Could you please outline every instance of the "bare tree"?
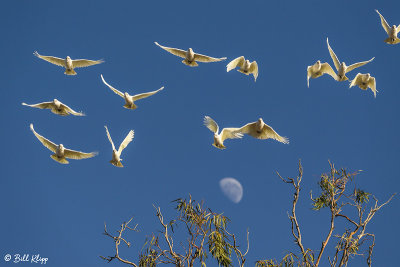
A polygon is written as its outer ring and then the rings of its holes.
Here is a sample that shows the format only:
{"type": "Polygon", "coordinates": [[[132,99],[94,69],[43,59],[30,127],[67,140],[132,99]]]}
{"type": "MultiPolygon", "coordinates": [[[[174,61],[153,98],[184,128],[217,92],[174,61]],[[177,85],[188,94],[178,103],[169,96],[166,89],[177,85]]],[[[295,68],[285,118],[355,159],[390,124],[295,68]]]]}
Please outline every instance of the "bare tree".
{"type": "Polygon", "coordinates": [[[123,263],[137,267],[152,267],[161,264],[170,264],[179,267],[193,267],[195,262],[199,262],[202,266],[206,266],[206,260],[211,254],[211,258],[215,259],[219,265],[224,267],[233,266],[232,261],[232,251],[236,256],[239,266],[243,267],[245,263],[247,254],[249,250],[249,233],[247,230],[247,247],[246,252],[242,252],[237,243],[236,236],[227,231],[227,227],[229,220],[226,216],[216,213],[205,207],[203,202],[197,203],[190,196],[189,199],[179,199],[175,200],[177,213],[176,219],[166,222],[160,208],[154,206],[161,229],[159,234],[151,234],[147,241],[146,241],[138,258],[138,263],[133,262],[122,258],[119,254],[119,246],[122,240],[129,248],[131,244],[123,238],[123,234],[126,229],[137,231],[137,225],[132,228],[128,226],[132,219],[127,222],[122,224],[116,235],[110,235],[105,225],[104,234],[109,237],[112,238],[115,244],[115,256],[100,257],[109,262],[116,259],[123,263]],[[180,242],[181,248],[176,248],[174,237],[174,232],[178,225],[183,225],[187,235],[187,239],[180,242]]]}
{"type": "Polygon", "coordinates": [[[321,192],[319,196],[314,198],[310,192],[313,208],[317,211],[327,207],[330,212],[330,216],[328,232],[322,242],[319,250],[315,252],[309,248],[305,248],[302,242],[302,237],[298,220],[296,214],[296,206],[298,202],[301,189],[300,184],[303,177],[303,170],[300,160],[299,162],[297,178],[283,178],[278,172],[277,174],[282,181],[293,186],[294,192],[291,212],[288,216],[291,223],[291,232],[300,251],[299,255],[290,251],[280,262],[273,259],[256,261],[256,267],[304,266],[310,266],[315,267],[319,266],[324,252],[332,236],[338,239],[333,257],[327,257],[329,261],[330,266],[334,267],[339,266],[347,266],[350,256],[367,255],[366,262],[370,267],[372,264],[372,255],[375,244],[375,238],[374,234],[366,232],[366,227],[376,213],[380,209],[391,201],[395,194],[382,204],[378,205],[378,200],[373,196],[374,202],[371,206],[369,202],[371,194],[357,188],[353,190],[349,190],[349,186],[358,173],[348,173],[344,168],[337,170],[330,161],[330,172],[321,175],[319,185],[321,192]],[[341,234],[332,235],[335,229],[335,220],[338,218],[344,219],[351,226],[341,234]],[[346,207],[352,207],[355,211],[353,215],[345,214],[343,210],[346,207]],[[368,242],[370,244],[365,254],[361,252],[362,245],[368,242]]]}

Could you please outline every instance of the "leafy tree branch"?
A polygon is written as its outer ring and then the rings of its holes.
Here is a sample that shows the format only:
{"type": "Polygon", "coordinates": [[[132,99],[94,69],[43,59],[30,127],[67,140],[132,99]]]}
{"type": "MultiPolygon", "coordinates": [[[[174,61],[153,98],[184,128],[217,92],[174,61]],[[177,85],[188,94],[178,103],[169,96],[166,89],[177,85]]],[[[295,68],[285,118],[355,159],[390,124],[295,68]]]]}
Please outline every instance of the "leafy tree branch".
{"type": "Polygon", "coordinates": [[[205,267],[207,258],[215,259],[219,266],[228,267],[233,266],[232,261],[232,252],[236,255],[239,266],[243,267],[246,261],[246,256],[249,250],[249,233],[247,230],[247,250],[243,253],[237,242],[236,235],[228,232],[227,227],[230,221],[227,217],[222,214],[216,213],[204,206],[204,202],[198,203],[190,197],[187,199],[179,199],[172,201],[176,204],[175,208],[177,212],[176,218],[170,221],[166,221],[161,211],[160,207],[155,207],[155,214],[161,227],[159,234],[151,234],[143,246],[137,263],[132,262],[124,259],[119,255],[119,246],[122,240],[130,248],[130,243],[123,238],[122,235],[126,229],[136,230],[136,225],[133,229],[128,226],[131,220],[122,224],[116,236],[110,235],[105,227],[104,234],[112,238],[115,244],[115,256],[100,257],[109,262],[118,259],[119,261],[129,265],[141,267],[152,267],[161,264],[171,264],[178,267],[193,267],[196,261],[205,267]],[[178,249],[174,246],[174,234],[179,225],[184,226],[186,236],[186,240],[181,240],[182,248],[178,249]]]}
{"type": "Polygon", "coordinates": [[[296,243],[300,250],[300,254],[290,252],[279,262],[273,259],[256,261],[256,267],[263,267],[300,266],[310,266],[315,267],[320,266],[325,250],[332,237],[336,237],[337,241],[335,248],[335,253],[332,258],[328,256],[329,265],[333,267],[340,266],[346,266],[352,256],[362,256],[366,255],[360,251],[363,244],[369,242],[366,262],[370,267],[372,264],[372,255],[375,244],[375,235],[366,231],[367,225],[378,211],[392,200],[395,195],[390,196],[388,200],[382,204],[378,205],[378,200],[371,194],[356,187],[352,192],[348,189],[352,182],[358,174],[358,172],[349,173],[345,168],[336,169],[333,163],[329,162],[330,168],[329,172],[322,174],[318,183],[320,189],[320,193],[315,199],[310,191],[313,210],[318,211],[325,208],[329,209],[330,213],[330,217],[326,237],[322,240],[320,249],[314,252],[311,248],[306,248],[302,242],[302,237],[298,220],[296,214],[296,206],[298,203],[301,188],[300,184],[303,177],[303,168],[299,160],[297,178],[284,178],[278,173],[278,177],[284,182],[293,186],[294,191],[291,214],[287,216],[291,222],[291,231],[296,243]],[[348,222],[352,230],[346,228],[342,234],[333,234],[335,230],[335,218],[343,218],[348,222]],[[355,214],[345,214],[343,210],[346,206],[355,209],[355,214]],[[371,197],[374,199],[374,204],[369,206],[369,201],[371,197]]]}

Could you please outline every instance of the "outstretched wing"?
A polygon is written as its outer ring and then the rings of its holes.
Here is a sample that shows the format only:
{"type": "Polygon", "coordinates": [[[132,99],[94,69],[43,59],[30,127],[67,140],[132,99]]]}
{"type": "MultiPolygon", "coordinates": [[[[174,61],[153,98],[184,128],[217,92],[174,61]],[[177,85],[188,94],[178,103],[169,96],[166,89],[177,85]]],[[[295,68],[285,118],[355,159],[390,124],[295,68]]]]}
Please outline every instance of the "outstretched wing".
{"type": "Polygon", "coordinates": [[[128,145],[133,139],[134,137],[134,132],[135,131],[131,130],[130,131],[123,141],[120,145],[119,150],[118,148],[118,153],[121,154],[121,153],[128,145]]]}
{"type": "Polygon", "coordinates": [[[106,132],[108,139],[112,146],[112,149],[115,150],[115,147],[111,137],[108,130],[107,126],[104,126],[106,130],[106,132]]]}
{"type": "Polygon", "coordinates": [[[346,69],[346,73],[351,71],[368,63],[372,61],[373,59],[374,61],[374,57],[370,59],[370,60],[357,63],[353,64],[347,67],[349,68],[346,69]]]}
{"type": "Polygon", "coordinates": [[[204,119],[204,125],[211,131],[215,133],[218,133],[219,129],[219,127],[217,123],[211,118],[209,116],[205,116],[204,119]]]}
{"type": "Polygon", "coordinates": [[[228,72],[237,67],[242,67],[245,60],[244,56],[239,56],[241,57],[238,57],[233,60],[229,63],[227,65],[227,72],[228,72]]]}
{"type": "Polygon", "coordinates": [[[195,52],[194,59],[196,61],[205,63],[210,62],[217,62],[222,61],[227,59],[226,57],[218,58],[216,58],[200,54],[196,53],[195,52]]]}
{"type": "Polygon", "coordinates": [[[109,87],[112,91],[123,98],[124,98],[124,94],[113,87],[106,82],[103,77],[101,73],[101,78],[104,84],[109,87]]]}
{"type": "Polygon", "coordinates": [[[309,81],[312,74],[312,66],[308,66],[307,69],[307,86],[309,89],[309,81]]]}
{"type": "Polygon", "coordinates": [[[77,60],[72,60],[73,67],[75,68],[79,68],[86,67],[103,63],[105,61],[103,60],[95,60],[79,59],[75,59],[77,60]]]}
{"type": "Polygon", "coordinates": [[[43,103],[34,104],[30,104],[22,103],[22,105],[23,105],[36,108],[43,109],[48,109],[52,108],[53,104],[53,102],[41,102],[43,103]]]}
{"type": "Polygon", "coordinates": [[[339,70],[340,66],[340,62],[338,58],[332,49],[329,44],[328,37],[327,39],[327,44],[330,55],[334,63],[336,69],[339,70]]]}
{"type": "Polygon", "coordinates": [[[255,80],[255,82],[258,76],[258,65],[256,61],[253,61],[250,65],[249,72],[253,74],[255,80]]]}
{"type": "Polygon", "coordinates": [[[61,106],[65,111],[73,115],[78,116],[85,116],[85,114],[81,112],[77,112],[73,110],[73,109],[66,105],[62,103],[61,106]]]}
{"type": "Polygon", "coordinates": [[[94,152],[88,153],[77,151],[69,149],[64,149],[64,156],[67,158],[79,160],[80,159],[84,159],[91,158],[99,154],[97,153],[99,152],[94,152]]]}
{"type": "Polygon", "coordinates": [[[273,128],[266,124],[265,124],[263,128],[262,133],[260,137],[262,139],[266,139],[270,138],[276,140],[285,144],[289,144],[289,139],[286,137],[280,136],[273,128]]]}
{"type": "Polygon", "coordinates": [[[31,122],[30,127],[31,131],[32,131],[38,140],[47,148],[51,151],[55,153],[57,149],[57,145],[52,142],[49,140],[45,138],[36,132],[33,127],[33,125],[31,122]]]}
{"type": "Polygon", "coordinates": [[[259,132],[257,132],[256,126],[257,122],[253,122],[247,124],[241,128],[240,129],[241,132],[249,135],[255,138],[260,139],[272,139],[276,140],[285,144],[288,144],[289,142],[288,138],[280,136],[273,128],[266,124],[265,123],[263,129],[259,132]]]}
{"type": "Polygon", "coordinates": [[[376,98],[376,94],[378,91],[376,89],[376,81],[374,77],[370,77],[370,79],[368,83],[368,85],[371,89],[374,94],[375,99],[376,98]]]}
{"type": "Polygon", "coordinates": [[[223,128],[221,132],[221,140],[222,142],[227,139],[231,139],[242,138],[243,136],[244,135],[240,132],[240,128],[223,128]]]}
{"type": "Polygon", "coordinates": [[[379,12],[378,10],[374,10],[379,14],[381,20],[381,24],[384,29],[389,36],[390,33],[390,27],[386,20],[385,19],[379,12]]]}
{"type": "Polygon", "coordinates": [[[321,64],[321,71],[324,73],[328,74],[336,80],[338,80],[338,77],[336,73],[329,64],[325,62],[321,64]]]}
{"type": "Polygon", "coordinates": [[[57,57],[50,56],[46,56],[40,55],[36,50],[33,54],[39,58],[43,59],[44,60],[49,62],[58,66],[65,67],[65,60],[57,57]]]}
{"type": "Polygon", "coordinates": [[[361,81],[361,78],[362,74],[360,73],[358,73],[355,77],[350,83],[349,88],[350,88],[356,85],[359,85],[361,81]]]}
{"type": "Polygon", "coordinates": [[[155,94],[160,91],[164,89],[164,87],[161,87],[160,89],[150,92],[138,94],[133,96],[133,101],[135,101],[141,99],[146,98],[155,94]]]}
{"type": "Polygon", "coordinates": [[[253,123],[249,123],[245,125],[240,128],[240,132],[244,134],[248,134],[252,136],[257,138],[257,135],[255,134],[256,130],[255,131],[256,122],[251,122],[253,123]]]}
{"type": "Polygon", "coordinates": [[[179,57],[184,58],[186,57],[186,51],[179,49],[175,48],[167,47],[161,45],[157,42],[155,42],[156,45],[170,53],[174,55],[179,57]]]}

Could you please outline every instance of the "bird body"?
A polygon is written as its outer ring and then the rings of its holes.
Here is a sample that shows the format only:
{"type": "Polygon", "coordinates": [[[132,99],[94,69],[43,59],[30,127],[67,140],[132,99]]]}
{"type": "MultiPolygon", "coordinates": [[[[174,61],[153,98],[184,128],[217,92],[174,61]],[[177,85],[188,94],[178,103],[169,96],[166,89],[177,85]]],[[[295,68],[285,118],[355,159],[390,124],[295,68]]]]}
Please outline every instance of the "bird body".
{"type": "Polygon", "coordinates": [[[225,141],[223,140],[222,139],[221,134],[214,133],[214,143],[212,145],[217,148],[222,149],[226,149],[226,145],[225,147],[223,143],[225,141]]]}
{"type": "Polygon", "coordinates": [[[33,125],[34,124],[30,124],[30,128],[31,130],[39,141],[47,148],[54,153],[50,157],[54,160],[62,164],[67,164],[69,163],[66,158],[74,159],[78,160],[79,159],[84,159],[93,157],[97,155],[99,153],[95,152],[87,153],[73,150],[65,148],[62,144],[57,145],[49,140],[40,135],[34,130],[33,125]]]}
{"type": "Polygon", "coordinates": [[[384,40],[384,41],[389,44],[396,44],[400,43],[400,39],[397,36],[400,30],[400,24],[398,27],[395,25],[393,25],[390,30],[389,36],[390,37],[384,40]]]}
{"type": "Polygon", "coordinates": [[[225,149],[226,148],[223,143],[227,139],[231,139],[242,138],[243,134],[240,132],[240,128],[223,128],[221,132],[219,132],[219,127],[217,123],[211,118],[209,116],[205,116],[204,120],[204,124],[208,129],[214,133],[214,142],[212,145],[217,148],[221,149],[225,149]]]}
{"type": "Polygon", "coordinates": [[[74,69],[77,68],[86,67],[102,63],[105,61],[101,60],[95,60],[79,59],[73,60],[68,56],[64,59],[56,57],[50,56],[46,56],[40,55],[36,50],[34,53],[35,56],[55,65],[63,67],[66,69],[64,73],[64,74],[69,75],[75,75],[77,74],[74,69]]]}
{"type": "Polygon", "coordinates": [[[327,74],[334,78],[336,81],[338,78],[335,72],[329,64],[325,62],[326,63],[321,63],[320,60],[317,60],[317,61],[314,65],[310,66],[307,67],[307,85],[309,88],[309,79],[312,78],[317,78],[325,74],[327,74]]]}
{"type": "Polygon", "coordinates": [[[396,44],[400,43],[400,39],[397,36],[400,31],[400,25],[397,26],[393,24],[391,28],[385,19],[379,12],[378,10],[374,10],[379,14],[381,20],[381,24],[383,28],[388,35],[388,38],[383,41],[389,44],[396,44]]]}
{"type": "Polygon", "coordinates": [[[136,109],[137,107],[134,103],[133,97],[130,95],[128,94],[130,93],[125,92],[124,95],[125,105],[122,107],[129,109],[136,109]]]}
{"type": "Polygon", "coordinates": [[[195,54],[192,48],[189,48],[187,52],[186,51],[185,59],[181,62],[189,66],[196,67],[194,66],[198,66],[198,65],[195,61],[195,54]]]}
{"type": "Polygon", "coordinates": [[[345,74],[368,63],[375,59],[374,58],[374,57],[367,61],[366,61],[355,63],[349,66],[347,66],[345,62],[340,62],[338,58],[329,44],[328,37],[327,40],[327,44],[330,55],[334,63],[335,67],[338,72],[337,75],[338,79],[336,80],[340,81],[344,81],[349,79],[348,78],[345,74]]]}
{"type": "Polygon", "coordinates": [[[243,134],[247,134],[255,138],[260,139],[271,139],[269,138],[276,140],[285,144],[289,144],[289,142],[288,138],[280,136],[275,130],[264,122],[262,118],[260,118],[255,122],[249,123],[240,128],[240,132],[243,134]]]}
{"type": "Polygon", "coordinates": [[[345,62],[341,62],[340,66],[339,67],[337,77],[338,75],[338,81],[343,81],[348,80],[348,77],[344,74],[346,74],[347,66],[345,62]]]}
{"type": "Polygon", "coordinates": [[[51,109],[51,112],[55,113],[53,114],[58,114],[64,116],[69,115],[69,114],[66,110],[66,109],[62,107],[61,102],[56,99],[53,100],[54,106],[55,107],[51,109]]]}
{"type": "Polygon", "coordinates": [[[122,159],[120,157],[119,152],[114,149],[113,148],[112,159],[112,160],[108,161],[113,165],[119,167],[124,167],[122,163],[121,164],[122,159]]]}
{"type": "Polygon", "coordinates": [[[107,136],[112,146],[113,151],[112,156],[112,160],[110,160],[110,163],[118,167],[123,167],[122,162],[121,164],[122,159],[120,157],[122,152],[133,139],[134,137],[134,131],[132,130],[130,131],[121,144],[118,150],[116,150],[110,134],[109,133],[107,126],[105,126],[107,136]]]}
{"type": "Polygon", "coordinates": [[[266,125],[262,119],[261,117],[255,124],[255,130],[257,134],[261,134],[264,127],[266,125]]]}
{"type": "Polygon", "coordinates": [[[59,144],[57,147],[56,152],[57,153],[55,153],[58,158],[60,158],[64,157],[64,153],[65,149],[63,145],[64,144],[59,144]]]}
{"type": "Polygon", "coordinates": [[[76,75],[76,71],[75,73],[74,68],[72,61],[72,60],[68,55],[65,60],[65,62],[66,70],[64,74],[69,75],[76,75]]]}
{"type": "Polygon", "coordinates": [[[238,71],[244,73],[248,75],[249,70],[251,65],[250,61],[246,59],[243,65],[238,71]]]}
{"type": "Polygon", "coordinates": [[[197,62],[196,61],[205,63],[222,61],[226,59],[226,57],[218,58],[216,58],[200,54],[194,52],[192,48],[190,48],[186,51],[181,49],[168,47],[158,44],[158,42],[155,42],[156,45],[168,52],[174,55],[185,59],[181,62],[189,66],[194,67],[198,66],[197,62]]]}
{"type": "Polygon", "coordinates": [[[129,109],[135,109],[138,107],[137,106],[134,102],[141,99],[146,98],[155,94],[160,91],[164,89],[164,87],[161,87],[160,89],[150,92],[143,93],[135,95],[133,95],[133,96],[126,92],[124,93],[121,92],[107,83],[104,79],[102,75],[101,74],[101,78],[104,84],[116,94],[124,98],[125,102],[124,106],[122,107],[129,109]]]}
{"type": "Polygon", "coordinates": [[[242,56],[231,61],[227,66],[227,72],[228,72],[237,67],[239,67],[238,71],[244,74],[248,75],[253,74],[255,82],[258,76],[258,65],[256,61],[251,62],[248,60],[247,60],[242,56]]]}
{"type": "Polygon", "coordinates": [[[371,90],[374,94],[375,99],[376,97],[376,93],[378,92],[376,89],[376,82],[375,78],[370,75],[369,73],[365,74],[358,73],[355,78],[351,81],[349,88],[350,88],[356,85],[361,89],[364,90],[368,90],[366,89],[371,88],[371,90]]]}
{"type": "Polygon", "coordinates": [[[54,105],[57,110],[61,110],[61,102],[59,100],[55,99],[53,101],[54,105]]]}
{"type": "Polygon", "coordinates": [[[54,160],[63,164],[67,164],[69,163],[66,159],[64,153],[65,149],[63,145],[64,144],[59,144],[56,149],[56,150],[55,154],[51,155],[50,157],[54,160]]]}
{"type": "Polygon", "coordinates": [[[36,104],[28,105],[30,104],[22,103],[22,105],[42,109],[50,109],[52,113],[63,116],[73,115],[76,116],[85,116],[85,114],[81,112],[77,112],[73,110],[73,109],[56,99],[52,101],[48,102],[44,102],[36,104]]]}

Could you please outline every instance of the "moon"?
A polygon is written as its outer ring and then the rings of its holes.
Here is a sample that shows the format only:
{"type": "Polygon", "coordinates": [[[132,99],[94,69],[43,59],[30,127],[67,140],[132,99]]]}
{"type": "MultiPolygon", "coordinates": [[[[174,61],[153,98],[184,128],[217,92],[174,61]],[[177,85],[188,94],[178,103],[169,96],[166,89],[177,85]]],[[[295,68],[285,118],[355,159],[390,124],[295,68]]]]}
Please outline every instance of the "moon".
{"type": "Polygon", "coordinates": [[[224,178],[220,180],[219,184],[222,191],[226,197],[230,200],[235,203],[239,203],[241,200],[243,196],[243,188],[239,181],[233,178],[224,178]]]}

